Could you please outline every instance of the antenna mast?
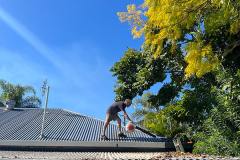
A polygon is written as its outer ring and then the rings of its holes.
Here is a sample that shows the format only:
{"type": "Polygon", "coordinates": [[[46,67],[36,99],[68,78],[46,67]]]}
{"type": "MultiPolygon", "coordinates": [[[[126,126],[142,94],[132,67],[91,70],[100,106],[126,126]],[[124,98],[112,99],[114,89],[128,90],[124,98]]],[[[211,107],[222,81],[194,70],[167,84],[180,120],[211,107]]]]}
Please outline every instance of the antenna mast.
{"type": "Polygon", "coordinates": [[[49,89],[50,88],[48,84],[47,85],[47,81],[46,79],[43,83],[43,85],[41,89],[42,89],[42,96],[44,97],[45,95],[45,103],[43,115],[42,124],[40,136],[39,138],[43,138],[44,137],[44,133],[43,135],[45,121],[46,111],[48,103],[49,89]]]}

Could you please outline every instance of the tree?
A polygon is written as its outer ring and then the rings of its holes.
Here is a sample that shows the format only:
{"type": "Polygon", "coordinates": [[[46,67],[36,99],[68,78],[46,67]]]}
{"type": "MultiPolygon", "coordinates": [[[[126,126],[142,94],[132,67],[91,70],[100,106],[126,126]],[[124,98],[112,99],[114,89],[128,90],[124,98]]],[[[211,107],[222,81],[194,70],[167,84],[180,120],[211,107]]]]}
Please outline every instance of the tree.
{"type": "Polygon", "coordinates": [[[150,100],[153,95],[151,92],[146,92],[148,93],[144,93],[140,98],[135,98],[133,102],[133,107],[134,105],[135,110],[132,115],[133,119],[134,117],[134,122],[139,124],[143,126],[144,124],[144,119],[147,114],[152,113],[158,112],[160,110],[160,106],[156,105],[153,105],[150,100]]]}
{"type": "Polygon", "coordinates": [[[187,64],[186,68],[184,68],[186,77],[189,77],[193,75],[200,77],[209,72],[213,71],[218,68],[219,64],[223,61],[228,60],[228,56],[238,57],[239,61],[239,55],[233,55],[233,50],[240,45],[239,36],[240,38],[240,2],[232,0],[192,0],[186,1],[180,0],[145,0],[143,4],[138,8],[133,4],[127,7],[127,12],[118,12],[121,21],[128,21],[132,27],[132,33],[134,37],[139,37],[143,35],[145,36],[144,46],[150,49],[152,53],[155,57],[158,57],[165,53],[166,53],[165,48],[171,45],[171,48],[167,54],[173,54],[173,56],[183,55],[187,64]],[[181,52],[176,52],[179,48],[180,44],[182,48],[181,52]]]}
{"type": "Polygon", "coordinates": [[[0,96],[2,103],[3,103],[9,100],[13,100],[16,102],[15,107],[30,108],[35,108],[40,107],[41,103],[40,99],[36,96],[36,93],[33,87],[29,86],[25,86],[17,85],[12,84],[3,80],[0,80],[0,96]]]}
{"type": "Polygon", "coordinates": [[[147,51],[143,54],[142,52],[134,50],[135,49],[128,49],[125,53],[125,54],[119,62],[115,63],[113,67],[111,68],[111,72],[113,72],[113,76],[117,76],[117,84],[115,87],[116,96],[116,100],[120,100],[128,98],[133,98],[138,95],[142,95],[144,90],[145,90],[149,89],[152,85],[158,82],[160,82],[164,80],[166,76],[164,72],[163,66],[163,62],[159,59],[155,59],[151,57],[147,51]]]}
{"type": "Polygon", "coordinates": [[[127,12],[118,12],[121,21],[128,21],[131,25],[132,29],[132,33],[135,38],[144,36],[144,42],[140,51],[132,49],[127,50],[121,60],[114,65],[112,69],[113,75],[117,77],[117,83],[115,91],[117,98],[126,97],[134,98],[138,95],[140,96],[147,90],[157,83],[163,83],[167,76],[170,76],[170,82],[163,84],[156,95],[151,95],[147,101],[149,105],[147,111],[144,102],[139,112],[143,117],[144,126],[157,134],[172,137],[178,133],[189,132],[195,141],[195,152],[202,153],[229,155],[238,155],[240,148],[239,143],[240,121],[238,116],[240,111],[239,104],[240,82],[239,83],[240,52],[240,0],[191,0],[187,1],[177,0],[144,0],[144,3],[138,7],[134,4],[127,7],[127,12]],[[148,110],[153,107],[156,107],[160,110],[148,110]],[[221,150],[220,146],[223,146],[225,150],[221,150]]]}
{"type": "Polygon", "coordinates": [[[217,76],[218,87],[214,86],[211,92],[212,94],[216,95],[216,104],[211,110],[209,115],[203,123],[202,130],[198,132],[195,136],[197,142],[195,145],[195,152],[200,153],[204,152],[212,154],[225,155],[239,156],[240,154],[240,99],[239,95],[240,91],[240,69],[235,75],[229,74],[229,71],[223,70],[217,76]]]}
{"type": "Polygon", "coordinates": [[[167,95],[171,95],[171,89],[163,86],[160,90],[160,94],[156,96],[151,94],[144,94],[141,98],[137,98],[134,102],[137,101],[142,107],[136,110],[134,116],[140,117],[142,122],[145,127],[149,129],[153,132],[157,134],[164,135],[172,138],[177,134],[187,134],[190,138],[194,137],[189,136],[198,131],[201,130],[204,120],[208,117],[209,113],[213,107],[216,103],[215,98],[215,94],[211,92],[211,87],[215,77],[211,74],[207,74],[200,78],[195,78],[191,80],[191,86],[185,89],[180,92],[181,96],[178,98],[174,98],[169,99],[167,95]],[[159,101],[157,104],[155,100],[159,101]],[[154,100],[153,102],[152,97],[154,100]]]}

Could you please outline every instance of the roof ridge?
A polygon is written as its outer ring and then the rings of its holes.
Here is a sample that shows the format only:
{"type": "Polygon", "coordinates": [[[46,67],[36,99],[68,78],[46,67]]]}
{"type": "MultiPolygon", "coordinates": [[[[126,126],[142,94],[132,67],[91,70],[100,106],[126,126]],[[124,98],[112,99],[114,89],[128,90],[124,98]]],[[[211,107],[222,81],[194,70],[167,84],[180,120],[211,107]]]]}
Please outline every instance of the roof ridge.
{"type": "MultiPolygon", "coordinates": [[[[40,107],[38,108],[25,108],[21,107],[23,108],[19,107],[15,107],[14,109],[24,109],[28,110],[32,109],[34,110],[41,109],[45,109],[40,107]]],[[[46,108],[48,109],[57,110],[57,109],[60,110],[63,108],[46,108]]],[[[1,108],[1,107],[0,106],[0,108],[1,108]]]]}
{"type": "Polygon", "coordinates": [[[104,122],[104,120],[96,118],[97,117],[92,117],[87,115],[81,114],[77,112],[72,111],[67,109],[62,109],[62,110],[75,114],[89,118],[90,118],[104,122]]]}

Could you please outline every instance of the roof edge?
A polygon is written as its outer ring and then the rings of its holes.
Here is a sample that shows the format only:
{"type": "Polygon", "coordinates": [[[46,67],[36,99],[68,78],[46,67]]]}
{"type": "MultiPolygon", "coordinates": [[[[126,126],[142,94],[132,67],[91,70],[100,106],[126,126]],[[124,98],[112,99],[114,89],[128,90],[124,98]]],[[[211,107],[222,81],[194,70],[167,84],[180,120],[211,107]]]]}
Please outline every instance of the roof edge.
{"type": "Polygon", "coordinates": [[[31,141],[11,140],[1,140],[0,143],[0,149],[8,148],[25,149],[23,150],[34,149],[38,149],[65,150],[63,151],[70,150],[77,150],[81,151],[82,150],[101,151],[105,150],[106,151],[164,151],[175,150],[174,146],[172,142],[123,142],[103,141],[99,142],[87,141],[31,141]]]}

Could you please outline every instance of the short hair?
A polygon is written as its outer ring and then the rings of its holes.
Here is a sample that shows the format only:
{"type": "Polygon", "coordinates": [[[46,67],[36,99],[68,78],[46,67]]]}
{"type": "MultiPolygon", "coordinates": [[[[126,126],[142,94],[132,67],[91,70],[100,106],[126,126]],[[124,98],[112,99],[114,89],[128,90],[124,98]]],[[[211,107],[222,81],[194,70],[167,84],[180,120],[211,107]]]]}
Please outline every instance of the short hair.
{"type": "Polygon", "coordinates": [[[127,102],[131,104],[132,103],[131,99],[125,99],[125,102],[127,102]]]}

